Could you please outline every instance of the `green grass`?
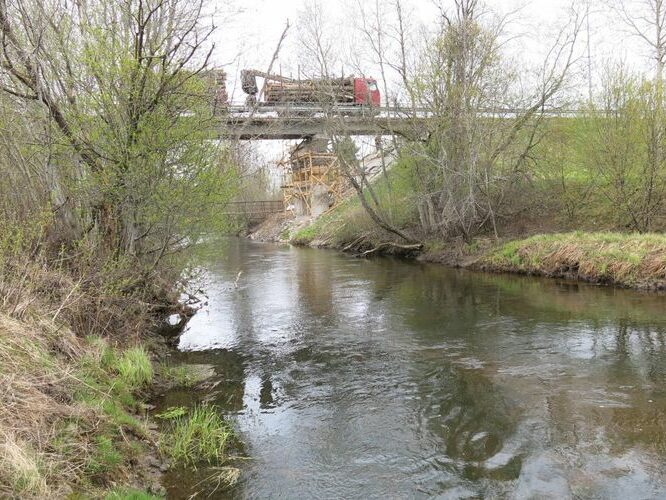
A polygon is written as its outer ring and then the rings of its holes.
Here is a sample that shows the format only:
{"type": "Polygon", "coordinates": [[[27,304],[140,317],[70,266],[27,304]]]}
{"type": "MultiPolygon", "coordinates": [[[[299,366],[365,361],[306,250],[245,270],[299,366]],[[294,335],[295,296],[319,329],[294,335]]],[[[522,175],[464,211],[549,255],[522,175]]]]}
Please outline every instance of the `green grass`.
{"type": "Polygon", "coordinates": [[[320,225],[311,224],[311,225],[305,227],[296,232],[292,238],[291,237],[291,242],[295,244],[307,244],[313,241],[318,236],[319,232],[319,227],[321,227],[321,223],[320,225]]]}
{"type": "Polygon", "coordinates": [[[159,414],[155,414],[156,418],[164,420],[174,420],[183,417],[187,414],[187,408],[183,407],[170,407],[165,411],[159,414]]]}
{"type": "Polygon", "coordinates": [[[124,462],[124,458],[123,454],[116,446],[114,437],[107,435],[100,435],[95,439],[94,452],[88,464],[88,469],[91,474],[99,474],[111,472],[117,467],[124,462]]]}
{"type": "Polygon", "coordinates": [[[570,233],[541,235],[508,243],[496,249],[481,259],[480,265],[488,269],[523,272],[533,274],[576,277],[591,281],[609,283],[632,287],[661,288],[666,284],[666,234],[629,234],[609,232],[589,233],[579,231],[570,233]]]}
{"type": "MultiPolygon", "coordinates": [[[[90,337],[87,341],[87,353],[79,361],[75,378],[81,382],[74,394],[74,400],[96,411],[103,418],[97,423],[91,446],[91,452],[86,467],[88,473],[98,475],[111,474],[128,462],[131,457],[142,450],[137,448],[139,441],[132,441],[122,437],[128,433],[135,436],[144,437],[148,434],[144,420],[137,416],[143,409],[135,396],[153,380],[153,371],[150,359],[144,349],[140,347],[125,349],[112,348],[104,339],[90,337]]],[[[69,422],[63,429],[63,438],[72,433],[66,430],[75,423],[69,422]]]]}
{"type": "Polygon", "coordinates": [[[139,389],[151,383],[153,379],[153,366],[148,355],[143,347],[136,347],[123,351],[120,355],[116,357],[111,367],[130,388],[135,389],[139,389]]]}
{"type": "Polygon", "coordinates": [[[222,464],[226,459],[226,449],[233,436],[233,432],[231,428],[223,419],[215,407],[207,405],[201,405],[190,409],[187,414],[176,417],[169,422],[169,428],[165,433],[160,443],[161,450],[176,463],[193,466],[203,462],[218,465],[222,464]]]}

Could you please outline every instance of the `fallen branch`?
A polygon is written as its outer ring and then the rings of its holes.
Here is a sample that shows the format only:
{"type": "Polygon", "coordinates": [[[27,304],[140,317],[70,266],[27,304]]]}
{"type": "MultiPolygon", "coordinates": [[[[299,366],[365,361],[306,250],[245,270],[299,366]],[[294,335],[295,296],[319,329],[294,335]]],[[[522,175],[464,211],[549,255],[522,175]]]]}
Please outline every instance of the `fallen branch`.
{"type": "Polygon", "coordinates": [[[366,238],[366,234],[363,234],[352,242],[346,246],[342,249],[343,252],[347,252],[355,247],[359,243],[366,238]]]}
{"type": "Polygon", "coordinates": [[[385,242],[370,250],[368,250],[358,255],[358,257],[366,257],[371,254],[376,252],[383,248],[391,247],[403,250],[419,250],[423,247],[422,243],[403,245],[391,242],[385,242]]]}

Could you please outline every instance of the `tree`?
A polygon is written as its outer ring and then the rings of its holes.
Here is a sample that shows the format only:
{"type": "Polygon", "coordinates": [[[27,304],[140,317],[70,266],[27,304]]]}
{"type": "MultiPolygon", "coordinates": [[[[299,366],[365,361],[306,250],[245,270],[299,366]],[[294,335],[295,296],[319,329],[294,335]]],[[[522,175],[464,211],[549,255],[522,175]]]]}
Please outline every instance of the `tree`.
{"type": "Polygon", "coordinates": [[[68,202],[57,208],[75,218],[77,235],[95,243],[104,254],[117,258],[129,256],[144,264],[147,273],[156,267],[160,260],[196,235],[216,204],[227,198],[234,185],[217,143],[209,140],[214,124],[209,88],[210,81],[209,62],[214,46],[210,39],[215,27],[204,21],[206,1],[162,0],[80,0],[76,2],[61,0],[17,0],[10,3],[0,0],[0,32],[2,42],[0,91],[13,99],[41,105],[54,127],[57,156],[50,163],[57,171],[68,202]]]}
{"type": "MultiPolygon", "coordinates": [[[[607,105],[603,108],[607,115],[611,114],[614,118],[602,127],[602,135],[618,124],[618,118],[627,126],[632,123],[631,131],[641,138],[640,144],[643,152],[640,157],[631,159],[631,170],[638,168],[642,174],[638,177],[625,171],[620,184],[616,184],[612,198],[622,198],[620,211],[631,219],[630,227],[640,231],[650,230],[655,217],[661,208],[666,180],[666,120],[664,88],[664,67],[666,63],[666,0],[634,0],[630,2],[610,1],[610,5],[629,29],[631,33],[643,41],[650,49],[655,71],[653,82],[642,78],[639,85],[633,77],[627,78],[626,72],[621,71],[616,74],[620,85],[613,84],[605,87],[603,98],[605,105],[611,99],[618,108],[609,110],[607,105]],[[627,194],[628,185],[633,186],[634,192],[627,194]]],[[[602,147],[600,151],[608,151],[602,147]]]]}
{"type": "Polygon", "coordinates": [[[657,103],[662,97],[656,82],[633,75],[622,67],[608,69],[604,75],[600,104],[593,107],[587,119],[587,131],[584,138],[584,150],[593,174],[599,178],[599,189],[609,206],[608,213],[613,215],[617,224],[641,232],[650,231],[656,219],[663,210],[666,193],[666,165],[662,153],[666,148],[663,130],[663,106],[657,103]]]}
{"type": "Polygon", "coordinates": [[[666,0],[607,0],[610,6],[627,26],[632,34],[642,40],[651,49],[651,58],[655,63],[655,79],[661,86],[666,62],[666,0]]]}
{"type": "Polygon", "coordinates": [[[582,18],[574,14],[569,30],[563,30],[542,65],[538,81],[530,95],[520,87],[517,72],[504,59],[501,42],[506,19],[500,18],[493,22],[482,20],[488,18],[478,0],[455,0],[452,12],[442,8],[439,33],[422,54],[419,74],[410,84],[418,103],[431,111],[432,115],[428,120],[426,141],[411,141],[409,150],[414,166],[417,189],[417,203],[422,227],[426,234],[438,233],[445,237],[462,236],[466,241],[488,224],[497,237],[497,221],[508,194],[526,174],[526,166],[538,141],[545,111],[561,88],[574,61],[574,49],[582,18]]]}

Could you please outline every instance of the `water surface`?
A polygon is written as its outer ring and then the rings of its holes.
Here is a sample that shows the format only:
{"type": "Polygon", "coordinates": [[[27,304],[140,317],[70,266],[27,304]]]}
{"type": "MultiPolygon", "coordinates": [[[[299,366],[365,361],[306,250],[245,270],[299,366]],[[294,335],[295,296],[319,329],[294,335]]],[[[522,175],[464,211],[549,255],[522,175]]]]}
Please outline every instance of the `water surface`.
{"type": "MultiPolygon", "coordinates": [[[[196,397],[215,403],[234,421],[248,454],[239,486],[223,495],[240,498],[666,498],[666,327],[665,296],[538,279],[480,274],[388,259],[363,260],[327,251],[281,247],[231,239],[215,245],[206,255],[208,303],[191,321],[180,342],[179,362],[206,366],[213,375],[196,397]]],[[[180,498],[207,488],[198,483],[206,472],[189,477],[172,473],[166,480],[172,498],[180,498]]],[[[179,405],[195,396],[182,389],[166,395],[159,406],[179,405]]]]}

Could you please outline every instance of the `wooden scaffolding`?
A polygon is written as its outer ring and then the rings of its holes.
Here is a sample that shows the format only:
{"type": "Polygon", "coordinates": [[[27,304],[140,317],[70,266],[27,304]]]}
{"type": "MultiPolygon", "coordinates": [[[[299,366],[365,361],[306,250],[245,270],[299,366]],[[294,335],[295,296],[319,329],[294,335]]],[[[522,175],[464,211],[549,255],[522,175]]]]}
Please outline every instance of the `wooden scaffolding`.
{"type": "Polygon", "coordinates": [[[306,214],[311,214],[314,200],[313,196],[315,189],[319,186],[323,187],[329,198],[329,207],[340,201],[347,186],[347,182],[342,174],[337,157],[334,153],[313,151],[307,148],[296,148],[291,154],[288,161],[283,161],[284,177],[283,188],[285,207],[295,207],[302,206],[306,214]]]}

